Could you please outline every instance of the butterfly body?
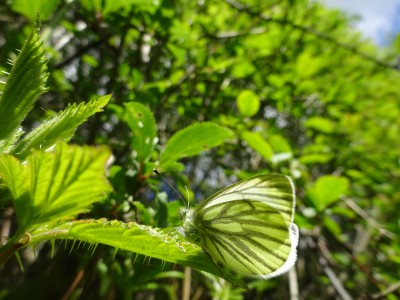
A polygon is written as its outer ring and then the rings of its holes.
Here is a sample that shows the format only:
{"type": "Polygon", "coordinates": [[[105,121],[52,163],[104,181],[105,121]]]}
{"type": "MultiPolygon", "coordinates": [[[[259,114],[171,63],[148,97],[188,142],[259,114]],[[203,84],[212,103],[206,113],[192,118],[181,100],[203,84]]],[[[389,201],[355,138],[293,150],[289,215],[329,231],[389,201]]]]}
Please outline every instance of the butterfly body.
{"type": "Polygon", "coordinates": [[[267,174],[253,177],[234,184],[212,195],[202,202],[193,210],[185,209],[183,213],[183,231],[188,238],[202,247],[218,265],[225,266],[237,273],[247,276],[255,276],[263,278],[270,278],[282,274],[292,267],[296,259],[296,248],[299,236],[297,227],[293,222],[294,209],[295,203],[294,189],[291,179],[285,176],[273,174],[267,174]]]}

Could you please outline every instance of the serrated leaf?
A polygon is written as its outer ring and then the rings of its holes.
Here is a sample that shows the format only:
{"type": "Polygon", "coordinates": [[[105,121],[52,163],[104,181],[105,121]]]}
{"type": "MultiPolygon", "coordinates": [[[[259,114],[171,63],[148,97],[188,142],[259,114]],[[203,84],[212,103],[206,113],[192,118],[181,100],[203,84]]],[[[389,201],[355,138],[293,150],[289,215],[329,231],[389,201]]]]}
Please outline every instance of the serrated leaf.
{"type": "Polygon", "coordinates": [[[103,147],[92,148],[88,147],[68,146],[60,143],[53,152],[35,151],[27,157],[27,161],[22,163],[10,155],[2,155],[0,162],[0,175],[11,192],[15,202],[15,207],[20,227],[37,226],[44,223],[48,224],[63,219],[67,219],[89,210],[92,203],[98,201],[103,197],[105,192],[109,191],[110,187],[104,176],[105,164],[109,156],[109,151],[103,147]]]}
{"type": "Polygon", "coordinates": [[[28,220],[32,218],[33,212],[31,208],[31,201],[29,193],[29,173],[25,171],[25,166],[16,158],[10,155],[2,154],[0,157],[0,175],[1,179],[5,184],[10,191],[14,200],[14,204],[16,213],[19,220],[28,220]]]}
{"type": "Polygon", "coordinates": [[[307,195],[317,210],[322,211],[332,203],[338,200],[339,197],[347,192],[349,185],[349,180],[345,177],[327,175],[325,176],[321,176],[315,183],[313,187],[307,189],[307,195]]]}
{"type": "Polygon", "coordinates": [[[184,129],[179,131],[171,137],[160,157],[160,164],[164,165],[172,163],[181,158],[196,155],[206,150],[219,145],[227,139],[232,137],[233,133],[228,129],[213,123],[207,122],[192,125],[184,129]]]}
{"type": "Polygon", "coordinates": [[[244,90],[238,95],[237,100],[237,104],[239,111],[243,116],[250,117],[255,115],[259,110],[260,106],[260,102],[259,98],[253,91],[249,90],[244,90]]]}
{"type": "Polygon", "coordinates": [[[45,85],[48,77],[47,68],[47,62],[42,44],[39,39],[38,28],[35,28],[27,40],[18,56],[9,76],[5,86],[4,91],[0,99],[0,140],[9,137],[19,127],[21,123],[33,106],[40,95],[47,90],[45,85]]]}
{"type": "Polygon", "coordinates": [[[44,122],[39,126],[33,130],[21,140],[19,142],[12,151],[11,153],[21,158],[26,156],[30,150],[35,148],[46,149],[61,141],[68,141],[73,135],[77,127],[85,121],[92,115],[103,110],[102,109],[109,101],[112,95],[106,95],[92,100],[87,103],[81,103],[78,105],[74,104],[69,106],[64,110],[58,113],[50,119],[44,122]]]}
{"type": "Polygon", "coordinates": [[[18,141],[21,136],[22,136],[24,132],[21,127],[18,130],[14,131],[14,133],[13,134],[8,136],[7,138],[0,140],[0,153],[9,153],[13,150],[15,145],[18,141]]]}
{"type": "Polygon", "coordinates": [[[271,160],[273,156],[273,152],[271,147],[268,142],[264,140],[260,133],[256,132],[254,132],[246,131],[242,133],[242,139],[246,141],[250,147],[251,147],[257,152],[263,156],[266,161],[271,161],[271,160]]]}
{"type": "Polygon", "coordinates": [[[170,230],[166,233],[157,228],[137,224],[133,222],[125,223],[116,220],[112,221],[108,221],[104,218],[99,220],[86,220],[67,222],[58,225],[51,228],[47,227],[39,228],[31,232],[31,244],[33,244],[50,239],[75,239],[91,243],[101,243],[121,249],[152,257],[166,261],[191,267],[195,269],[208,272],[219,276],[239,285],[243,286],[242,282],[232,275],[226,272],[221,268],[217,267],[211,260],[209,256],[204,253],[199,246],[185,241],[175,230],[170,230]]]}

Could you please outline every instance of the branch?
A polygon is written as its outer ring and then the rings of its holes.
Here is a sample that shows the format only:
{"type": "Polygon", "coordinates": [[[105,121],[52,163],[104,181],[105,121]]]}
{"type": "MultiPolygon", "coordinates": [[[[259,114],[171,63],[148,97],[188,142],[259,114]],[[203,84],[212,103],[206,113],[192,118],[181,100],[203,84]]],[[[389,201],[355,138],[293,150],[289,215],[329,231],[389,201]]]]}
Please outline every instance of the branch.
{"type": "MultiPolygon", "coordinates": [[[[333,37],[329,35],[309,27],[308,27],[293,23],[291,20],[285,19],[275,19],[271,17],[258,12],[255,12],[239,3],[233,0],[225,0],[226,3],[235,8],[239,11],[244,12],[250,15],[258,18],[264,21],[272,22],[277,23],[282,25],[286,25],[303,32],[314,36],[318,38],[326,41],[336,46],[344,49],[353,53],[358,56],[362,57],[364,59],[374,63],[379,66],[400,71],[400,68],[398,64],[391,64],[378,59],[357,49],[357,46],[352,46],[348,44],[340,42],[333,37]]],[[[229,38],[235,35],[231,33],[220,36],[223,38],[229,38]]],[[[254,32],[254,30],[249,33],[252,34],[258,34],[261,32],[254,32]]],[[[239,32],[236,36],[243,35],[245,34],[239,32]]]]}
{"type": "Polygon", "coordinates": [[[30,242],[31,238],[30,234],[26,232],[22,234],[22,236],[18,239],[17,243],[12,241],[5,245],[0,248],[0,267],[20,249],[24,247],[30,242]]]}
{"type": "Polygon", "coordinates": [[[393,284],[383,291],[378,293],[376,293],[372,295],[372,299],[386,299],[385,297],[390,294],[395,292],[400,289],[400,281],[397,281],[399,282],[393,284]]]}
{"type": "Polygon", "coordinates": [[[393,240],[396,236],[395,234],[389,231],[380,224],[372,217],[359,206],[351,199],[349,198],[344,197],[342,198],[349,207],[360,216],[381,234],[388,238],[393,240]]]}
{"type": "Polygon", "coordinates": [[[340,280],[333,271],[328,265],[327,261],[322,257],[320,257],[319,261],[323,268],[325,273],[330,280],[333,286],[337,292],[343,300],[351,300],[352,298],[350,295],[346,290],[342,284],[340,280]]]}

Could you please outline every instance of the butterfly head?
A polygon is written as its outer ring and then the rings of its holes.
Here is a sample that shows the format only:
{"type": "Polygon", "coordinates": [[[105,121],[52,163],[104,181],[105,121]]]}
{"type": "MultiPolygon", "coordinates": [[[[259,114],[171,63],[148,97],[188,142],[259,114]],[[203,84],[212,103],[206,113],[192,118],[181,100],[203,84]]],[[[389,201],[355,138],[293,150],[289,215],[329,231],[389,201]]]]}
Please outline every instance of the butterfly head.
{"type": "Polygon", "coordinates": [[[179,216],[180,218],[183,222],[183,226],[182,226],[185,231],[185,232],[190,230],[191,225],[193,221],[193,210],[191,209],[186,208],[182,207],[179,211],[179,216]]]}
{"type": "Polygon", "coordinates": [[[183,222],[182,227],[185,236],[191,241],[197,243],[200,238],[200,236],[197,229],[193,226],[194,222],[194,211],[193,209],[185,208],[181,208],[179,214],[183,222]]]}

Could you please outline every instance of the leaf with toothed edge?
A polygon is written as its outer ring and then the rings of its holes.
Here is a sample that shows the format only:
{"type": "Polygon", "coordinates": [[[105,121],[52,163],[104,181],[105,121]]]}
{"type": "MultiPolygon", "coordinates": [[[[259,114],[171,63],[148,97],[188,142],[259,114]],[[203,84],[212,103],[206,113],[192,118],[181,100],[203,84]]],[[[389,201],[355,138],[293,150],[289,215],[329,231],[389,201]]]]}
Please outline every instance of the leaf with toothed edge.
{"type": "Polygon", "coordinates": [[[45,51],[39,38],[38,27],[38,23],[30,35],[19,53],[6,82],[3,93],[0,99],[0,140],[4,139],[8,137],[17,130],[21,123],[33,106],[39,96],[47,90],[46,83],[48,75],[47,70],[47,61],[45,55],[45,51]]]}
{"type": "Polygon", "coordinates": [[[47,226],[35,229],[31,233],[31,240],[30,245],[34,245],[42,241],[46,241],[50,239],[62,239],[82,241],[94,244],[105,244],[116,248],[159,259],[164,261],[187,266],[200,271],[204,271],[222,277],[236,285],[246,288],[244,283],[230,272],[216,266],[207,254],[202,251],[200,247],[183,239],[180,235],[175,233],[169,229],[167,233],[157,228],[141,225],[133,222],[125,223],[116,220],[110,221],[105,219],[91,220],[85,220],[65,222],[52,226],[47,226]]]}

